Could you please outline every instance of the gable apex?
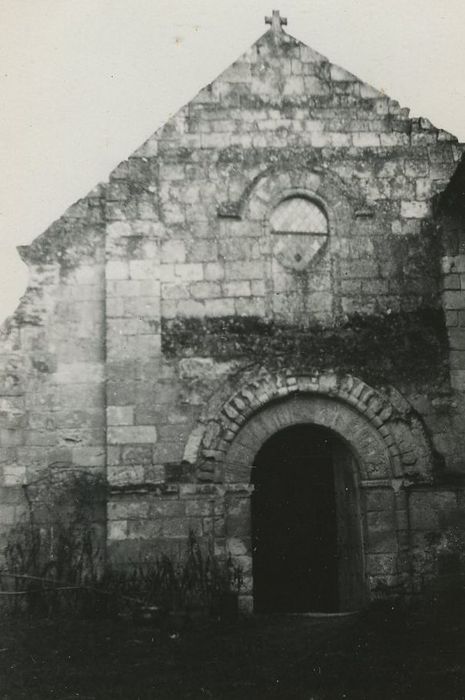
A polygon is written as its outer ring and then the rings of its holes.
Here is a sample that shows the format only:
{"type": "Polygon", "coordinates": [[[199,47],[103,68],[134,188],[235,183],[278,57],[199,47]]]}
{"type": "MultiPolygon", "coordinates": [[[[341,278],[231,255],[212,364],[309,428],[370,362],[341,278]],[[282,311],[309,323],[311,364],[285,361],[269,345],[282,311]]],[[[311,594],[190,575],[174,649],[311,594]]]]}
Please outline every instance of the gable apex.
{"type": "MultiPolygon", "coordinates": [[[[148,159],[145,170],[155,172],[161,152],[174,154],[185,159],[206,149],[224,149],[230,147],[238,149],[287,148],[308,149],[314,154],[321,153],[321,149],[394,149],[456,141],[454,136],[436,128],[425,118],[409,118],[409,111],[383,92],[370,85],[290,34],[275,19],[275,26],[268,29],[238,58],[183,106],[110,173],[108,180],[66,210],[61,218],[28,246],[22,246],[20,252],[23,260],[32,262],[46,253],[46,259],[55,258],[56,244],[48,245],[52,237],[55,242],[63,239],[62,256],[69,257],[69,229],[78,227],[76,222],[92,222],[97,228],[102,225],[101,208],[106,201],[108,208],[118,208],[111,203],[125,190],[132,193],[136,188],[136,182],[129,187],[128,182],[141,176],[133,165],[136,160],[148,159]]],[[[154,191],[149,191],[133,196],[139,203],[131,205],[135,216],[142,212],[144,220],[157,220],[154,191]]],[[[460,158],[463,148],[457,144],[455,162],[460,158]]],[[[76,245],[82,239],[72,234],[76,245]]],[[[175,156],[163,156],[165,161],[175,156]]]]}

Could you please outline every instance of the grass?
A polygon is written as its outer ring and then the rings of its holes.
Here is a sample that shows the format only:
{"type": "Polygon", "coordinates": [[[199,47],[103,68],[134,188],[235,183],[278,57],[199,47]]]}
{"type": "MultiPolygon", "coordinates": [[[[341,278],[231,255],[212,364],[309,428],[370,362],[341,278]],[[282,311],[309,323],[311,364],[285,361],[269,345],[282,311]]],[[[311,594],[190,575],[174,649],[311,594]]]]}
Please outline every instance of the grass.
{"type": "Polygon", "coordinates": [[[86,620],[4,619],[0,633],[0,698],[4,700],[53,698],[91,700],[106,698],[126,700],[208,698],[220,699],[279,698],[286,700],[389,700],[417,698],[423,700],[460,700],[465,697],[465,608],[451,605],[417,613],[384,609],[352,617],[315,618],[301,616],[256,616],[226,625],[210,620],[186,623],[181,629],[170,617],[158,625],[140,625],[129,619],[86,620]]]}

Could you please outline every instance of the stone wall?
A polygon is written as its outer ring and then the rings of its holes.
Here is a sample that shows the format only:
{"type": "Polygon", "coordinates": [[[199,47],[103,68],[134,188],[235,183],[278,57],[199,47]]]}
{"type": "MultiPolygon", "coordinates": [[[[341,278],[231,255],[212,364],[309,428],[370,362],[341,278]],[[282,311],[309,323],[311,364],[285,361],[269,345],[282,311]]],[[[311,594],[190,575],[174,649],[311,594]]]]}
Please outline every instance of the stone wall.
{"type": "Polygon", "coordinates": [[[433,197],[446,186],[464,149],[454,138],[423,119],[410,119],[406,109],[284,33],[271,30],[114,171],[108,181],[72,208],[23,254],[31,268],[31,284],[15,316],[7,324],[2,352],[2,518],[7,526],[16,518],[21,483],[53,465],[106,470],[112,493],[108,505],[108,542],[110,555],[126,562],[163,549],[179,549],[191,527],[201,538],[213,536],[224,551],[226,526],[237,556],[247,556],[234,529],[247,528],[248,481],[240,479],[225,485],[222,461],[205,450],[206,429],[211,430],[226,405],[234,422],[236,408],[229,401],[245,378],[298,370],[308,376],[349,374],[365,381],[394,406],[401,404],[415,430],[394,435],[396,450],[414,456],[395,477],[421,489],[411,503],[437,498],[431,484],[448,474],[465,473],[460,424],[465,413],[458,392],[463,390],[461,333],[460,258],[456,251],[444,258],[444,292],[441,282],[441,239],[432,214],[433,197]],[[288,232],[276,235],[269,220],[278,202],[295,195],[315,203],[328,221],[328,238],[314,258],[281,262],[297,243],[288,232]]]}
{"type": "Polygon", "coordinates": [[[98,188],[84,200],[68,210],[65,215],[31,245],[20,248],[20,254],[29,267],[28,288],[13,316],[7,320],[2,328],[0,382],[1,421],[0,436],[0,499],[1,545],[10,527],[25,510],[24,486],[36,482],[52,470],[84,467],[94,472],[103,472],[105,468],[104,363],[104,232],[101,192],[98,188]]]}

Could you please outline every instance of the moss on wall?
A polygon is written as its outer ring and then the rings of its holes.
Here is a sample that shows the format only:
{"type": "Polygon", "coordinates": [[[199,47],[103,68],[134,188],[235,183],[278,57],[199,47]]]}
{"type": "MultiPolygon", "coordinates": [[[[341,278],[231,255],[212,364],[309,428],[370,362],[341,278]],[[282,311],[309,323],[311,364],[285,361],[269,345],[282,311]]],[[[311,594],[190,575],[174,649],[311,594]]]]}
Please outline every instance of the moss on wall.
{"type": "Polygon", "coordinates": [[[193,318],[180,318],[162,321],[162,350],[166,357],[207,356],[220,360],[242,357],[256,361],[258,357],[263,364],[272,367],[327,369],[352,372],[372,383],[403,383],[442,382],[447,376],[447,341],[442,310],[426,308],[420,310],[374,316],[353,316],[337,328],[315,325],[309,328],[282,325],[255,317],[193,318]]]}

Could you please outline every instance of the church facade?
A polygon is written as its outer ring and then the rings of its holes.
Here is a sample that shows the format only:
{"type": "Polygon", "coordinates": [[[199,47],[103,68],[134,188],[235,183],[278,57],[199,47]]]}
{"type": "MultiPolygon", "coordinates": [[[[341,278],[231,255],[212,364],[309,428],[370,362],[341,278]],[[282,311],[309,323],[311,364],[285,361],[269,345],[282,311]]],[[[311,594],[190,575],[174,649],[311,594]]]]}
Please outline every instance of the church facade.
{"type": "Polygon", "coordinates": [[[105,533],[108,558],[122,565],[182,546],[191,531],[220,557],[230,554],[243,570],[242,604],[245,610],[354,610],[384,595],[418,593],[450,565],[458,571],[465,564],[453,538],[465,508],[465,249],[460,161],[465,147],[423,118],[411,119],[406,109],[287,34],[275,12],[269,30],[242,56],[113,171],[107,183],[99,185],[28,246],[18,249],[30,272],[29,286],[14,315],[4,324],[0,348],[0,522],[4,536],[24,510],[24,485],[55,468],[102,473],[109,483],[105,533]]]}

